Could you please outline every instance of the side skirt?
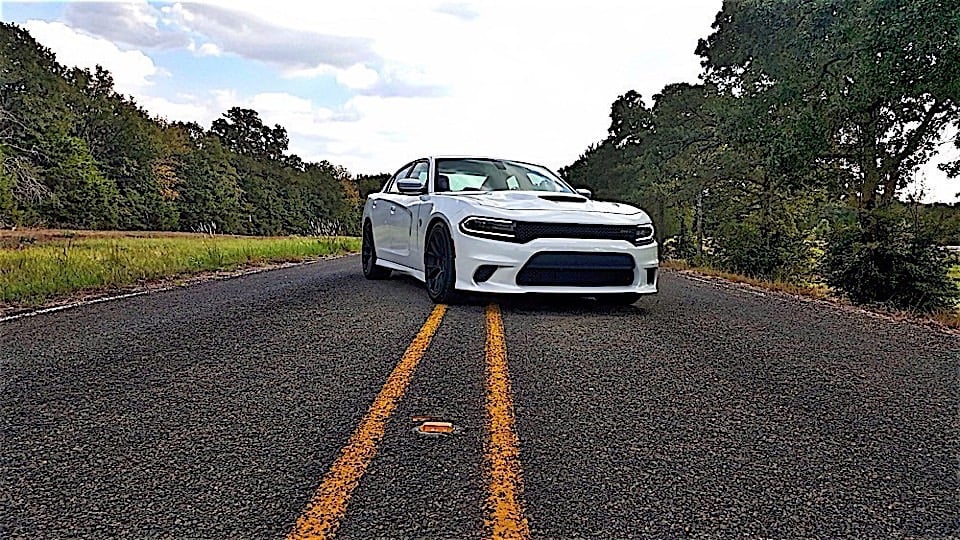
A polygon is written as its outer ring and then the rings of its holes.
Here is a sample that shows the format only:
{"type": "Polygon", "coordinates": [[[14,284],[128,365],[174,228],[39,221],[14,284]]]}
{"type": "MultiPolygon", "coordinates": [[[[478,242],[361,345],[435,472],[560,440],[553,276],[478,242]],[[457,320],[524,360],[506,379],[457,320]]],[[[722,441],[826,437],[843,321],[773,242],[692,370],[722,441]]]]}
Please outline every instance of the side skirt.
{"type": "Polygon", "coordinates": [[[376,265],[409,275],[422,282],[425,282],[425,273],[420,270],[416,270],[400,264],[380,259],[378,259],[376,265]]]}

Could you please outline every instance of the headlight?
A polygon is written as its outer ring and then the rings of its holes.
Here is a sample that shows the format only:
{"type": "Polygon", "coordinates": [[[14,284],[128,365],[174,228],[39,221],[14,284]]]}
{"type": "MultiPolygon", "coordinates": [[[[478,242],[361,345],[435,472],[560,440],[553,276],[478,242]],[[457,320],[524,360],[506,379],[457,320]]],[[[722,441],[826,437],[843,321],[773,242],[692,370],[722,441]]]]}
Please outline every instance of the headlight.
{"type": "Polygon", "coordinates": [[[651,242],[654,238],[655,232],[654,228],[652,224],[648,224],[644,225],[638,225],[636,232],[636,239],[635,244],[640,245],[646,244],[651,242]]]}
{"type": "Polygon", "coordinates": [[[494,218],[476,217],[469,217],[461,222],[460,227],[461,231],[469,235],[502,240],[511,240],[516,238],[515,233],[516,223],[512,220],[494,218]]]}

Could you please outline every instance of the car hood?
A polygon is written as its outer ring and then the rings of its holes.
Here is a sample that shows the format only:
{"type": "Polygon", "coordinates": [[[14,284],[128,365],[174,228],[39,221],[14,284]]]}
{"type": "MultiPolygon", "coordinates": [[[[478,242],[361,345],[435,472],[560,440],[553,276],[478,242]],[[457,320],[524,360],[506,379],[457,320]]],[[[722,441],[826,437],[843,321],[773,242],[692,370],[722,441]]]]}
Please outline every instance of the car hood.
{"type": "Polygon", "coordinates": [[[493,191],[476,193],[462,194],[455,195],[476,205],[511,211],[549,211],[553,212],[562,211],[612,214],[616,215],[633,216],[644,214],[641,210],[627,204],[597,201],[573,194],[506,191],[493,191]]]}

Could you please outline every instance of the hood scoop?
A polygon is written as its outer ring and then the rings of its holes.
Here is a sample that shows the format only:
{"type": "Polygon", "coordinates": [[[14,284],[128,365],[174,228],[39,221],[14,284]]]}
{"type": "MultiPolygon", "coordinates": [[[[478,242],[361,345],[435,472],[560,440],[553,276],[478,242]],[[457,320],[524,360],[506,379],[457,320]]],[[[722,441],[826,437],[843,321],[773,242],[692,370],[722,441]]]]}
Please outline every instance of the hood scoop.
{"type": "Polygon", "coordinates": [[[554,202],[565,202],[584,203],[588,200],[584,197],[575,195],[566,195],[558,194],[556,195],[540,195],[539,197],[542,199],[554,202]]]}

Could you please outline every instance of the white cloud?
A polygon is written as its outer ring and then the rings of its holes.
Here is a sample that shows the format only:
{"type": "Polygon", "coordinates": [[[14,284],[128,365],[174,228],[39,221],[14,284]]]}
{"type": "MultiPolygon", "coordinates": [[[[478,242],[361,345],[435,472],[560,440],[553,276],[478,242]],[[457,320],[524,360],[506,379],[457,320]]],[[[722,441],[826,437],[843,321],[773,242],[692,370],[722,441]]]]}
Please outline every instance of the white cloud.
{"type": "MultiPolygon", "coordinates": [[[[368,38],[353,36],[337,32],[325,33],[315,28],[299,29],[293,26],[281,26],[273,23],[258,14],[235,10],[230,3],[222,7],[209,3],[179,3],[160,11],[170,18],[167,22],[185,32],[203,35],[221,50],[243,57],[275,65],[285,69],[308,69],[323,65],[345,68],[356,63],[376,59],[368,38]]],[[[267,11],[260,4],[261,12],[267,11]]]]}
{"type": "Polygon", "coordinates": [[[205,43],[197,49],[197,53],[202,56],[221,56],[222,51],[216,44],[210,43],[205,43]]]}
{"type": "Polygon", "coordinates": [[[153,115],[163,118],[169,121],[192,121],[209,128],[210,123],[219,113],[211,110],[209,106],[193,96],[177,96],[177,102],[163,97],[149,96],[142,96],[137,100],[140,105],[146,109],[153,115]]]}
{"type": "MultiPolygon", "coordinates": [[[[469,19],[457,19],[445,14],[388,3],[354,5],[298,11],[295,21],[280,10],[265,15],[278,24],[352,33],[373,38],[375,50],[386,60],[379,77],[444,88],[433,98],[406,99],[385,94],[355,97],[348,105],[360,115],[359,122],[324,125],[332,141],[323,148],[334,156],[326,156],[365,173],[393,168],[400,162],[419,154],[456,152],[490,154],[539,161],[556,168],[571,162],[591,143],[603,138],[609,123],[609,105],[619,94],[636,87],[648,99],[669,81],[696,81],[700,61],[693,53],[698,38],[706,35],[720,2],[685,2],[668,4],[598,2],[585,9],[553,4],[546,10],[542,3],[506,2],[475,3],[469,19]]],[[[241,9],[254,9],[253,4],[231,3],[241,9]]],[[[345,75],[337,76],[347,87],[345,75]]]]}
{"type": "Polygon", "coordinates": [[[337,81],[347,87],[353,89],[364,89],[369,88],[379,80],[379,76],[376,71],[361,64],[356,64],[346,69],[339,71],[336,76],[337,81]]]}
{"type": "Polygon", "coordinates": [[[139,95],[141,91],[152,84],[151,79],[161,73],[150,57],[138,50],[122,50],[106,39],[94,37],[81,33],[62,23],[30,20],[23,25],[32,36],[55,53],[59,62],[65,65],[92,69],[98,64],[109,70],[114,78],[115,88],[119,93],[139,95]]]}
{"type": "Polygon", "coordinates": [[[952,141],[958,136],[957,129],[949,128],[942,135],[938,154],[933,157],[930,161],[920,167],[914,181],[907,187],[906,193],[916,195],[923,202],[960,202],[960,179],[949,179],[944,172],[938,169],[938,165],[955,161],[960,159],[960,151],[952,141]]]}
{"type": "MultiPolygon", "coordinates": [[[[669,3],[598,1],[588,6],[515,0],[414,4],[382,0],[329,4],[304,4],[299,10],[264,9],[258,0],[235,0],[221,5],[261,16],[271,24],[293,29],[368,38],[382,62],[334,71],[339,82],[357,94],[347,105],[360,116],[359,122],[328,122],[322,129],[332,141],[316,150],[354,170],[365,172],[387,170],[416,155],[445,152],[493,154],[538,161],[555,168],[571,163],[588,145],[605,137],[611,101],[629,89],[638,89],[648,101],[668,82],[697,81],[700,59],[693,54],[698,39],[707,35],[721,1],[681,0],[669,3]],[[417,86],[417,91],[407,91],[406,84],[417,86]],[[463,17],[450,16],[451,9],[463,17]]],[[[313,76],[332,72],[315,70],[313,76]]]]}
{"type": "Polygon", "coordinates": [[[120,42],[137,47],[176,48],[186,46],[190,40],[183,32],[175,31],[161,23],[162,12],[144,0],[128,0],[123,2],[84,2],[68,4],[64,11],[64,18],[70,26],[110,40],[120,42]]]}

